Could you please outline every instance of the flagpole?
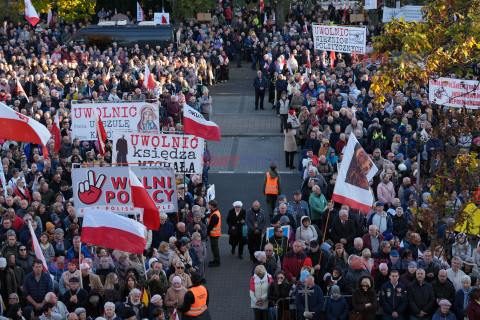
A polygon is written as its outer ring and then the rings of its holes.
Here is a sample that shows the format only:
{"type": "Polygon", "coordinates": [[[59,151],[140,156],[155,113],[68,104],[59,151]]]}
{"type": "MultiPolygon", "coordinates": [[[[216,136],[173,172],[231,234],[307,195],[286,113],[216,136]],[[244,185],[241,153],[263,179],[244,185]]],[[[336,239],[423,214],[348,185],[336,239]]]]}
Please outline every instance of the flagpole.
{"type": "Polygon", "coordinates": [[[327,217],[324,233],[322,241],[320,255],[318,264],[320,267],[321,259],[322,259],[323,247],[324,244],[327,231],[329,219],[330,213],[331,211],[329,210],[327,217]]]}
{"type": "MultiPolygon", "coordinates": [[[[182,125],[183,123],[182,130],[182,137],[183,143],[182,148],[184,152],[185,146],[185,138],[184,119],[184,112],[182,112],[182,125]]],[[[186,157],[184,158],[183,169],[183,183],[185,186],[186,178],[186,170],[185,172],[186,166],[186,157]]],[[[180,212],[179,214],[177,209],[177,219],[180,223],[180,212]]],[[[188,205],[187,203],[184,210],[186,211],[188,207],[188,205]]],[[[187,213],[185,211],[185,219],[186,217],[187,213]]]]}
{"type": "Polygon", "coordinates": [[[81,259],[82,243],[80,239],[79,255],[79,262],[80,278],[80,286],[83,290],[83,276],[81,270],[81,259]]]}
{"type": "MultiPolygon", "coordinates": [[[[144,269],[145,279],[148,280],[147,276],[147,272],[145,262],[145,258],[143,254],[141,256],[142,260],[142,264],[144,269]]],[[[142,219],[142,222],[140,222],[140,212],[139,214],[138,209],[136,209],[135,211],[135,215],[136,221],[138,218],[138,222],[141,223],[144,221],[142,219]]],[[[148,230],[147,231],[148,233],[148,230]]]]}

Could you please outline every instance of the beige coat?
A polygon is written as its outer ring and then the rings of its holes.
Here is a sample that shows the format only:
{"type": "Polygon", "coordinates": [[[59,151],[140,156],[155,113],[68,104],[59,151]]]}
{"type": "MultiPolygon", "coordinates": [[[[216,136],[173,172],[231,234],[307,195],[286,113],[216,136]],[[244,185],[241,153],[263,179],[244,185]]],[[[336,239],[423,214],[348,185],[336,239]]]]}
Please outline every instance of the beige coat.
{"type": "Polygon", "coordinates": [[[285,129],[284,132],[285,137],[284,146],[284,151],[287,152],[295,152],[298,150],[295,138],[296,132],[296,130],[292,129],[291,129],[287,132],[285,129]]]}
{"type": "Polygon", "coordinates": [[[170,287],[167,291],[166,293],[164,302],[167,309],[168,314],[172,314],[173,310],[174,311],[175,307],[180,305],[183,303],[185,294],[188,290],[184,287],[183,287],[179,290],[174,290],[174,288],[170,287]],[[178,303],[175,304],[175,300],[178,300],[178,303]]]}

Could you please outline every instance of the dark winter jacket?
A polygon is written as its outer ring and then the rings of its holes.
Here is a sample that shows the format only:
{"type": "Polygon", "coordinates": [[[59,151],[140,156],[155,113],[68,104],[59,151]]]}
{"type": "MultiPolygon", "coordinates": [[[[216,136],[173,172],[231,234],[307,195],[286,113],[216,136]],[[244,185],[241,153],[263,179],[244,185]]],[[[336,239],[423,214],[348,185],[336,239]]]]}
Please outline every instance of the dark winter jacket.
{"type": "Polygon", "coordinates": [[[412,315],[418,315],[422,310],[426,313],[425,317],[429,317],[433,314],[435,307],[435,301],[434,291],[432,285],[425,281],[420,284],[418,280],[414,280],[408,288],[408,293],[409,309],[412,315]]]}

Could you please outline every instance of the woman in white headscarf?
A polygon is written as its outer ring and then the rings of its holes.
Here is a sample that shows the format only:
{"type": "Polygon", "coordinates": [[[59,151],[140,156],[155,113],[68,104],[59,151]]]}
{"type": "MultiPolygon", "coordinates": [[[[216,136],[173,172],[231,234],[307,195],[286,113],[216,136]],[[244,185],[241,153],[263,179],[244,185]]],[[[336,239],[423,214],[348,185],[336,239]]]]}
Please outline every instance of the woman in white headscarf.
{"type": "Polygon", "coordinates": [[[183,303],[184,298],[185,294],[188,290],[183,286],[181,278],[178,276],[174,276],[172,280],[172,285],[167,291],[165,297],[164,303],[167,309],[167,313],[170,315],[172,314],[175,308],[183,303]]]}
{"type": "Polygon", "coordinates": [[[232,248],[230,253],[235,254],[236,247],[238,246],[238,254],[240,259],[243,259],[243,250],[246,243],[246,238],[243,233],[243,226],[247,225],[245,224],[246,211],[242,207],[243,205],[241,201],[235,201],[233,204],[233,208],[229,212],[227,218],[228,229],[229,239],[229,243],[232,248]]]}

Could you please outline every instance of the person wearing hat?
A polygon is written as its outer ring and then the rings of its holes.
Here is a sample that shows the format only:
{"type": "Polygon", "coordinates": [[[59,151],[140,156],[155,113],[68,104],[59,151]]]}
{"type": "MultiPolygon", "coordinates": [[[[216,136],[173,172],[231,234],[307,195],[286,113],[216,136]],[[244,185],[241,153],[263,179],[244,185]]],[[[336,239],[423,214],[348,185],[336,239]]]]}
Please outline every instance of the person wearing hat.
{"type": "Polygon", "coordinates": [[[322,319],[322,310],[324,303],[323,293],[321,288],[315,284],[313,275],[307,275],[303,284],[299,288],[295,296],[295,303],[297,311],[297,319],[299,320],[312,319],[317,320],[322,319]],[[305,301],[308,300],[308,312],[306,309],[305,301]],[[305,290],[311,290],[311,293],[305,293],[305,290]]]}
{"type": "Polygon", "coordinates": [[[216,267],[220,266],[220,258],[219,247],[218,242],[221,235],[221,217],[220,212],[218,209],[218,204],[216,200],[210,200],[208,203],[210,215],[209,214],[209,219],[207,227],[207,233],[209,237],[211,245],[211,248],[213,256],[213,260],[209,262],[208,267],[216,267]]]}
{"type": "Polygon", "coordinates": [[[463,270],[465,274],[475,278],[480,279],[480,273],[473,257],[466,257],[463,262],[463,270]]]}
{"type": "Polygon", "coordinates": [[[277,166],[275,162],[270,163],[270,171],[266,173],[265,178],[263,184],[263,188],[268,210],[269,217],[271,218],[273,217],[275,205],[279,194],[281,194],[281,189],[282,185],[280,177],[276,170],[277,166]]]}
{"type": "Polygon", "coordinates": [[[7,268],[7,262],[6,258],[2,257],[0,259],[0,277],[2,286],[0,288],[0,293],[3,300],[4,301],[8,301],[8,296],[12,293],[16,293],[17,289],[15,274],[11,268],[7,268]]]}
{"type": "Polygon", "coordinates": [[[330,293],[331,291],[330,297],[327,298],[325,312],[327,316],[327,319],[344,320],[348,320],[349,309],[348,305],[344,297],[341,294],[339,285],[332,285],[330,293]]]}
{"type": "Polygon", "coordinates": [[[240,259],[243,259],[243,252],[245,244],[247,243],[246,234],[244,235],[243,229],[246,224],[245,220],[246,218],[246,212],[241,201],[235,201],[233,204],[233,208],[229,210],[227,217],[227,221],[229,238],[229,243],[231,246],[231,251],[232,255],[235,254],[236,247],[238,246],[238,255],[240,259]]]}
{"type": "MultiPolygon", "coordinates": [[[[287,122],[283,131],[284,135],[284,147],[286,168],[295,169],[294,162],[295,153],[297,153],[298,149],[298,148],[295,137],[297,132],[296,131],[293,127],[291,122],[287,122]]],[[[294,109],[289,111],[295,113],[294,109]]]]}
{"type": "Polygon", "coordinates": [[[293,209],[293,213],[296,221],[296,225],[300,225],[300,222],[301,218],[305,216],[310,217],[310,212],[308,204],[306,201],[302,200],[302,194],[301,190],[295,190],[293,193],[294,199],[287,204],[293,209]]]}
{"type": "Polygon", "coordinates": [[[69,289],[62,296],[62,302],[66,305],[68,312],[74,312],[76,308],[83,306],[87,300],[88,296],[88,292],[84,289],[80,287],[80,279],[76,277],[71,277],[69,280],[69,289]]]}
{"type": "Polygon", "coordinates": [[[439,308],[434,314],[432,317],[432,320],[457,320],[457,318],[453,312],[450,309],[452,305],[447,299],[442,299],[438,301],[439,308]]]}
{"type": "Polygon", "coordinates": [[[200,206],[196,205],[195,204],[192,208],[193,216],[193,221],[187,224],[187,230],[192,236],[194,232],[199,232],[203,241],[206,241],[207,233],[207,228],[206,224],[202,221],[202,214],[200,211],[200,206]]]}

